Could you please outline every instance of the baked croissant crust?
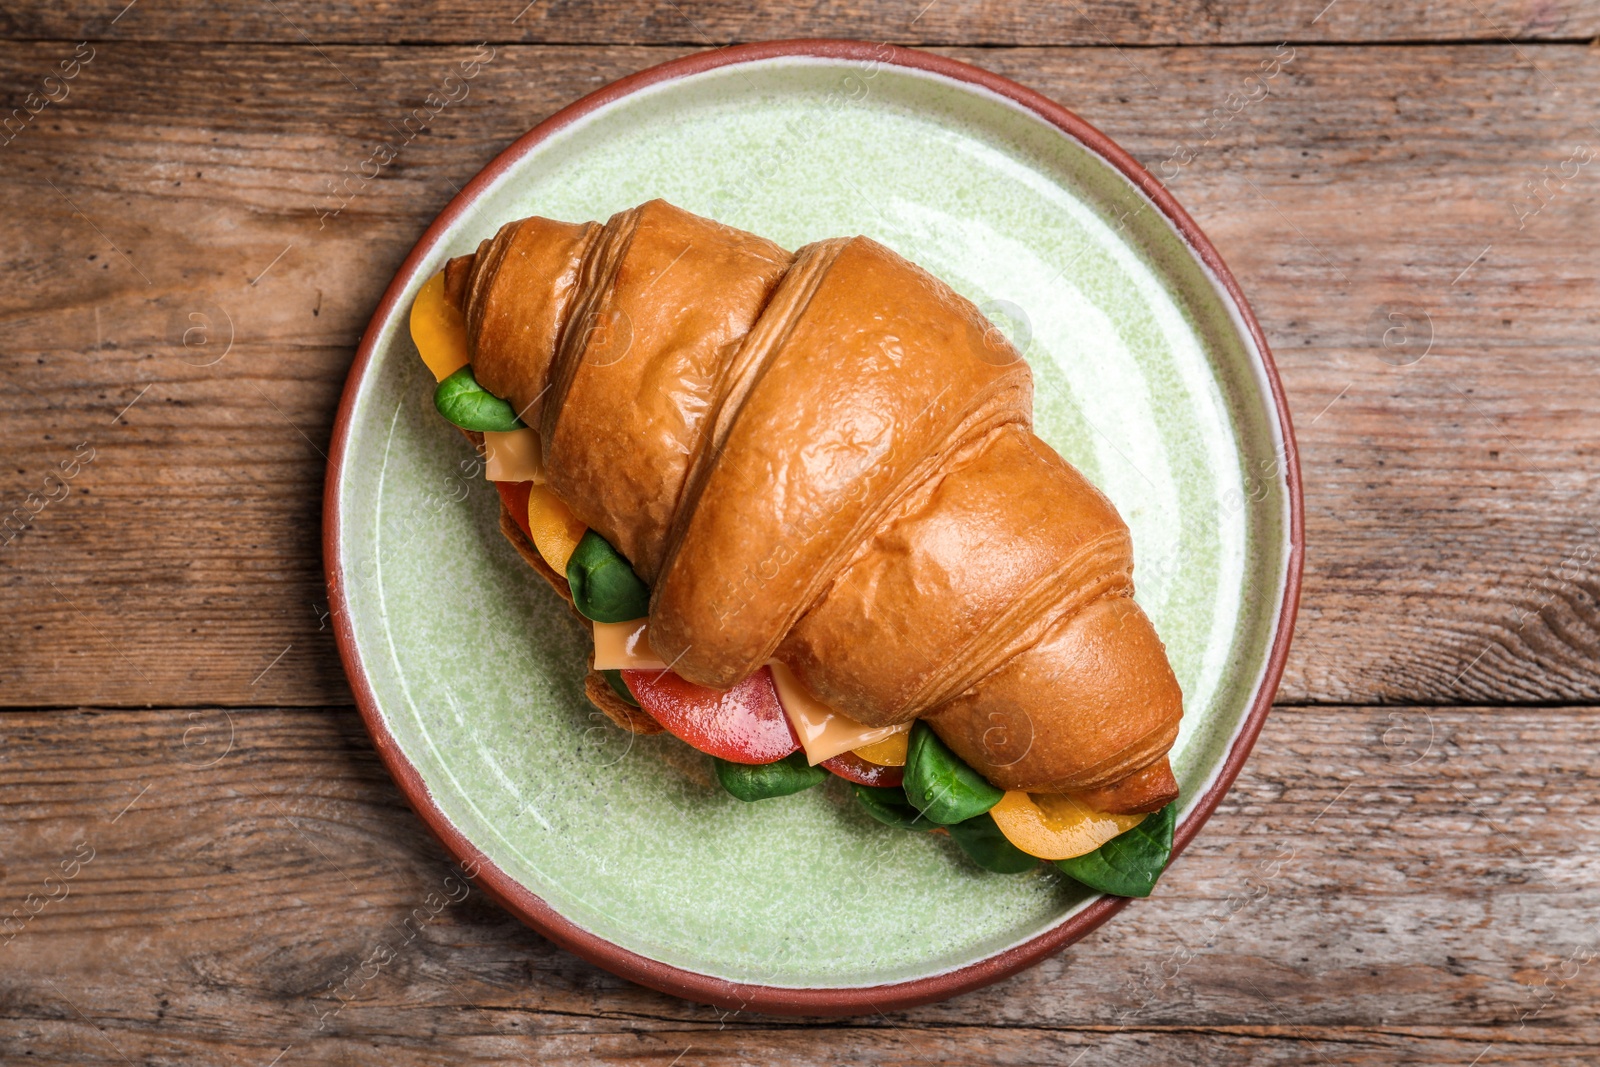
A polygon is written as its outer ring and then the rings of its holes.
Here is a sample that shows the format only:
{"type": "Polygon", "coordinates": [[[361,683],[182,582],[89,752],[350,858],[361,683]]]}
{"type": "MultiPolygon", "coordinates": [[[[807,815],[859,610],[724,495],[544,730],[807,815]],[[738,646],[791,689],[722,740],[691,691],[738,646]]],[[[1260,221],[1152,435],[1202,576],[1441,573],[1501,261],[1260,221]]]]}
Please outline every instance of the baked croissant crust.
{"type": "Polygon", "coordinates": [[[944,283],[865,236],[821,241],[794,252],[655,200],[598,224],[522,219],[446,267],[445,297],[464,313],[474,376],[539,431],[548,485],[584,523],[615,545],[652,589],[648,630],[654,650],[688,681],[725,689],[776,658],[820,700],[870,727],[923,719],[959,755],[1000,789],[1078,794],[1105,811],[1155,811],[1178,793],[1166,756],[1177,737],[1183,699],[1159,637],[1133,598],[1130,532],[1108,499],[1032,432],[1032,373],[1003,335],[944,283]]]}

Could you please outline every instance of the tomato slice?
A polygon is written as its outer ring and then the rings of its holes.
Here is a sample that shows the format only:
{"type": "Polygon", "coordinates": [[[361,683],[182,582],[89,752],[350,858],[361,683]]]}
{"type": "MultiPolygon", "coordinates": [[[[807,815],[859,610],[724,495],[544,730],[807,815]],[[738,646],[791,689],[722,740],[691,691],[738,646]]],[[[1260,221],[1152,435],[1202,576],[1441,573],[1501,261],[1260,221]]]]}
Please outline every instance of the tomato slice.
{"type": "Polygon", "coordinates": [[[699,686],[670,671],[622,670],[623,679],[643,709],[669,732],[699,750],[732,762],[753,765],[772,763],[800,749],[800,742],[777,696],[770,669],[764,667],[726,692],[699,686]]]}
{"type": "Polygon", "coordinates": [[[847,752],[822,761],[818,765],[849,781],[868,786],[893,787],[903,785],[904,766],[886,766],[868,761],[852,752],[847,752]]]}
{"type": "Polygon", "coordinates": [[[532,541],[532,533],[528,518],[528,506],[531,489],[534,483],[530,481],[520,482],[493,482],[505,507],[524,534],[532,541]]]}

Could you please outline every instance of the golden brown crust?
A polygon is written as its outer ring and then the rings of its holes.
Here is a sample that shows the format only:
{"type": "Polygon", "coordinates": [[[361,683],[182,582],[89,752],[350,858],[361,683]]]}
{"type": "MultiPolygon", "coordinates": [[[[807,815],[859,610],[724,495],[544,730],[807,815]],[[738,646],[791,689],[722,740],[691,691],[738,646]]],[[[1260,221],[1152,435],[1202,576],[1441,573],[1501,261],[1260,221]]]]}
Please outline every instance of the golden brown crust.
{"type": "Polygon", "coordinates": [[[526,423],[538,426],[550,372],[550,359],[578,294],[579,267],[601,229],[596,223],[568,224],[537,217],[506,224],[493,238],[481,244],[476,256],[453,259],[446,266],[446,298],[458,300],[466,319],[474,377],[487,391],[509,400],[526,423]]]}
{"type": "Polygon", "coordinates": [[[778,653],[820,699],[871,726],[910,721],[970,688],[1001,665],[1037,642],[1056,619],[1106,595],[1131,589],[1131,540],[1115,509],[1086,479],[1023,427],[1012,424],[980,442],[968,460],[955,468],[878,534],[790,631],[778,653]]]}
{"type": "Polygon", "coordinates": [[[541,430],[550,485],[579,518],[618,548],[647,582],[654,582],[692,458],[701,453],[726,368],[793,257],[771,242],[654,201],[613,218],[583,266],[585,287],[554,357],[541,430]]]}
{"type": "MultiPolygon", "coordinates": [[[[723,689],[759,668],[864,541],[893,516],[899,503],[942,471],[965,445],[1008,423],[1027,425],[1031,419],[1031,377],[1020,359],[995,360],[976,309],[936,279],[867,238],[824,243],[832,252],[807,300],[784,307],[793,318],[717,443],[716,461],[702,466],[681,511],[652,601],[651,643],[686,679],[723,689]],[[758,595],[723,598],[714,594],[730,577],[758,577],[758,595]]],[[[776,298],[764,321],[779,313],[776,298]]]]}
{"type": "Polygon", "coordinates": [[[1077,797],[1093,809],[1118,814],[1153,813],[1179,797],[1179,789],[1168,759],[1164,756],[1146,768],[1114,784],[1078,793],[1077,797]]]}
{"type": "Polygon", "coordinates": [[[575,513],[619,548],[652,585],[651,644],[689,680],[725,688],[777,655],[822,699],[872,726],[921,717],[973,767],[1002,788],[1096,796],[1115,810],[1141,810],[1175,789],[1165,756],[1176,738],[1183,698],[1151,622],[1134,602],[1129,532],[1107,499],[1031,431],[1031,372],[975,307],[932,276],[864,237],[818,242],[795,253],[656,201],[614,216],[603,228],[528,220],[503,229],[468,265],[447,270],[447,294],[463,300],[475,358],[495,367],[514,402],[534,393],[550,484],[575,513]]]}
{"type": "Polygon", "coordinates": [[[1015,656],[976,686],[925,716],[930,726],[960,756],[1000,788],[1050,793],[1075,793],[1109,785],[1143,770],[1166,754],[1177,737],[1182,698],[1162,645],[1144,613],[1129,596],[1099,598],[1077,613],[1062,616],[1039,642],[1015,656]]]}

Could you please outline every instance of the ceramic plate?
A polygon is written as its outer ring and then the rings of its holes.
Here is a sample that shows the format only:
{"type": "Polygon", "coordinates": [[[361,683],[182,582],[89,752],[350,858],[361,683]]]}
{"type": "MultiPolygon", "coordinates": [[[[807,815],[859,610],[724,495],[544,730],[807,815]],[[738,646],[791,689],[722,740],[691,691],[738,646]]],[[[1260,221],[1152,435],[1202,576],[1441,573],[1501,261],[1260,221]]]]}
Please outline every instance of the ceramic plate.
{"type": "Polygon", "coordinates": [[[666,734],[642,739],[617,730],[583,698],[585,635],[498,532],[498,496],[485,481],[465,477],[470,448],[431,408],[432,380],[409,341],[406,310],[423,281],[508,221],[533,214],[588,221],[656,197],[795,247],[825,237],[865,233],[925,267],[977,303],[1023,352],[1035,371],[1037,432],[1112,497],[1134,533],[1137,597],[1165,641],[1187,702],[1173,761],[1182,792],[1179,846],[1190,841],[1239,770],[1270,704],[1292,628],[1300,565],[1299,479],[1288,418],[1263,338],[1231,276],[1190,219],[1131,158],[1069,111],[1011,82],[945,58],[881,45],[795,41],[718,50],[659,66],[592,94],[538,126],[485,169],[429,228],[390,286],[365,336],[343,397],[327,488],[325,553],[343,660],[378,750],[415,808],[489,893],[554,940],[616,972],[656,988],[735,1008],[812,1013],[866,1012],[938,999],[1005,976],[1083,935],[1126,903],[1090,893],[1046,866],[1017,877],[979,871],[946,838],[893,831],[867,818],[841,780],[784,800],[745,805],[716,787],[703,758],[666,734]]]}

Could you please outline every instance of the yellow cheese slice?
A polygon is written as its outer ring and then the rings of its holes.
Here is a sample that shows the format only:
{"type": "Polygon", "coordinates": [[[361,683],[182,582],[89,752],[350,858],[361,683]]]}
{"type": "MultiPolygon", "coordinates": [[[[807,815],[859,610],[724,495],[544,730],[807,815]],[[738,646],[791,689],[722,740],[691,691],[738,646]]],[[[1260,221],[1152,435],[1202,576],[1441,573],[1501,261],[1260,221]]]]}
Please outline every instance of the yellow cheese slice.
{"type": "Polygon", "coordinates": [[[536,431],[529,427],[506,432],[484,431],[484,437],[487,480],[499,482],[532,481],[543,485],[545,478],[542,462],[540,439],[536,431]]]}
{"type": "Polygon", "coordinates": [[[819,701],[807,691],[788,666],[773,660],[770,665],[780,700],[800,740],[810,765],[815,765],[834,756],[871,745],[898,734],[909,733],[910,723],[878,728],[869,727],[845,716],[819,701]]]}
{"type": "Polygon", "coordinates": [[[594,670],[624,669],[657,670],[666,669],[666,663],[659,658],[649,644],[646,618],[619,623],[593,622],[595,649],[594,670]]]}

